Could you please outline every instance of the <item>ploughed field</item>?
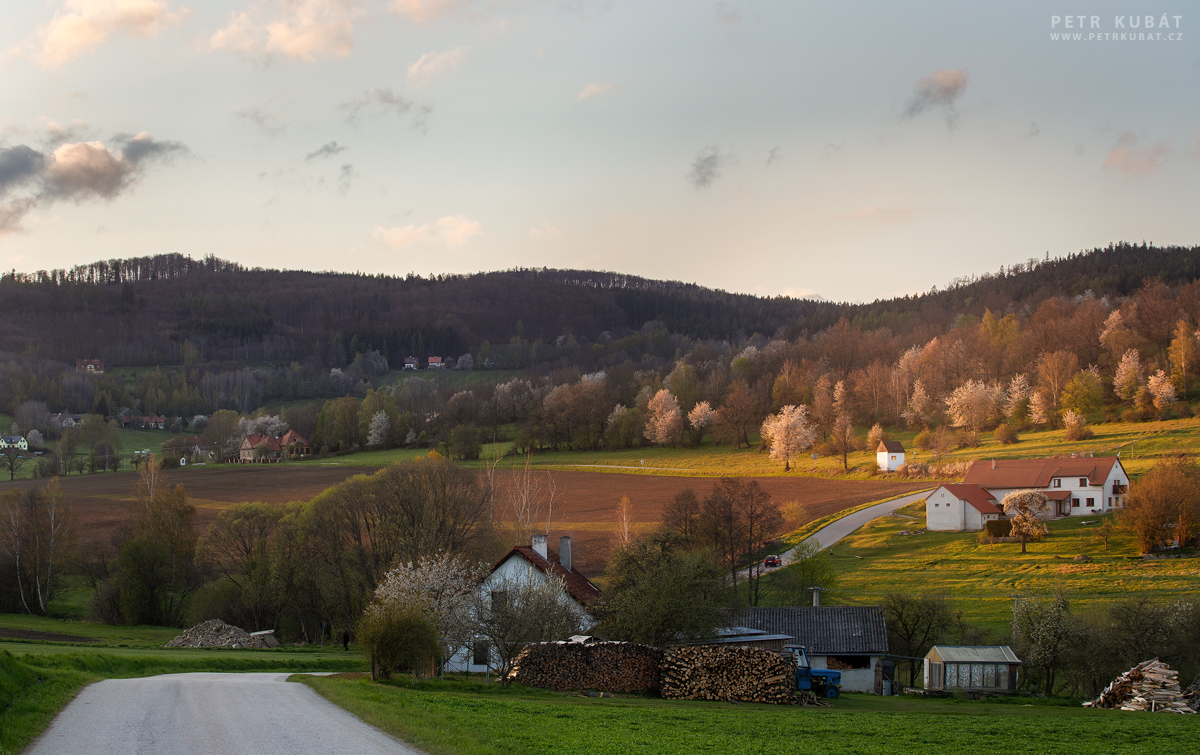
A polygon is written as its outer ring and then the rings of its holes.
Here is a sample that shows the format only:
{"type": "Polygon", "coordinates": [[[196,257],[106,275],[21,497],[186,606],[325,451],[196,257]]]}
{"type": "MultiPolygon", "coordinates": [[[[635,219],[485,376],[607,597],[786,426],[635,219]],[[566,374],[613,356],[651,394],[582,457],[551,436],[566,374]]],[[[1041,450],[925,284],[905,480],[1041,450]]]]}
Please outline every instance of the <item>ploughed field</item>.
{"type": "MultiPolygon", "coordinates": [[[[691,487],[703,498],[718,480],[711,478],[559,471],[537,475],[553,474],[559,498],[552,513],[551,539],[563,534],[573,536],[573,557],[579,568],[592,575],[603,570],[616,531],[619,500],[625,495],[631,500],[633,527],[639,532],[651,531],[661,522],[666,505],[684,488],[691,487]]],[[[215,468],[170,470],[163,472],[168,485],[182,484],[197,510],[197,528],[204,532],[221,511],[245,501],[280,503],[309,499],[352,476],[373,473],[377,468],[288,464],[284,465],[233,465],[215,468]]],[[[929,484],[916,481],[837,480],[824,478],[775,476],[755,478],[774,500],[784,506],[789,528],[863,503],[925,488],[929,484]]],[[[81,545],[105,542],[128,525],[137,476],[128,472],[62,477],[59,483],[72,503],[81,545]]],[[[0,491],[44,485],[43,479],[0,483],[0,491]]],[[[511,471],[497,470],[497,486],[503,490],[511,471]]],[[[498,503],[497,517],[504,517],[498,503]]]]}

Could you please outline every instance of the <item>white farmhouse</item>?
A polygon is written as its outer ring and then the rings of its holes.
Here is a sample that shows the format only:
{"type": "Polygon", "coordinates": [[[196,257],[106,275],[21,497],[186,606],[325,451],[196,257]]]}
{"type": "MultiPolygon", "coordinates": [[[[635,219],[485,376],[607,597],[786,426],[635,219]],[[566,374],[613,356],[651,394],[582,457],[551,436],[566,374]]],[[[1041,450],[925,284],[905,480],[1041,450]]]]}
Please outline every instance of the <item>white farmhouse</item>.
{"type": "MultiPolygon", "coordinates": [[[[548,550],[546,535],[534,535],[530,546],[516,546],[496,563],[478,587],[490,599],[495,598],[494,590],[503,585],[522,582],[531,579],[562,579],[567,590],[563,599],[577,603],[582,613],[590,619],[587,606],[600,595],[600,590],[573,566],[570,536],[560,536],[558,552],[548,550]]],[[[488,642],[480,640],[468,648],[458,652],[445,663],[446,671],[464,671],[483,673],[494,666],[495,654],[488,642]]]]}
{"type": "Polygon", "coordinates": [[[986,520],[999,520],[1002,514],[993,495],[988,491],[977,485],[965,484],[949,484],[941,486],[930,494],[926,499],[927,528],[932,531],[980,531],[984,529],[986,520]]]}
{"type": "Polygon", "coordinates": [[[26,438],[18,435],[12,436],[0,436],[0,449],[15,448],[24,451],[28,451],[28,442],[26,438]]]}
{"type": "Polygon", "coordinates": [[[893,441],[885,440],[880,442],[876,452],[879,470],[885,472],[892,472],[896,470],[905,463],[905,449],[900,441],[893,441]]]}
{"type": "Polygon", "coordinates": [[[1050,517],[1087,516],[1108,513],[1124,506],[1128,494],[1129,478],[1118,457],[1099,457],[1095,458],[1068,458],[1033,460],[995,460],[974,462],[964,477],[963,483],[985,489],[995,501],[1001,502],[1005,495],[1016,490],[1034,489],[1045,494],[1051,505],[1050,517]]]}

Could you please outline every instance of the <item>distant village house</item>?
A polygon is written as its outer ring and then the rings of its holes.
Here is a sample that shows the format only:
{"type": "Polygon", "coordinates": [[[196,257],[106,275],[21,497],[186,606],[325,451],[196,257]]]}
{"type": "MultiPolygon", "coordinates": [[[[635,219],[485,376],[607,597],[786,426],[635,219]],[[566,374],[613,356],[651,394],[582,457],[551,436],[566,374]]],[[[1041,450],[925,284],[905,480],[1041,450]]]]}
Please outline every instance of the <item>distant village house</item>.
{"type": "Polygon", "coordinates": [[[280,437],[265,435],[246,435],[239,449],[238,463],[270,463],[282,461],[289,458],[301,458],[312,454],[311,443],[292,429],[280,437]]]}
{"type": "Polygon", "coordinates": [[[76,359],[76,371],[92,374],[104,374],[104,364],[102,360],[96,359],[76,359]]]}
{"type": "Polygon", "coordinates": [[[905,450],[901,441],[885,440],[880,442],[876,450],[877,462],[879,470],[885,472],[894,472],[905,464],[905,450]]]}

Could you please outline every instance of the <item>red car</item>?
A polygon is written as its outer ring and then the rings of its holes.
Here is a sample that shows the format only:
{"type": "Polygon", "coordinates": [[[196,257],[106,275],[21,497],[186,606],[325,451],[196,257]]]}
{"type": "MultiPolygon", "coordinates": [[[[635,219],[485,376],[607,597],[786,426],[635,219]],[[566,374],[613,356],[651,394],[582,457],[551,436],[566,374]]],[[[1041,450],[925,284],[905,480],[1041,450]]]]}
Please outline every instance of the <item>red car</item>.
{"type": "Polygon", "coordinates": [[[764,560],[763,564],[767,567],[778,567],[782,566],[781,556],[777,555],[768,555],[764,560]]]}

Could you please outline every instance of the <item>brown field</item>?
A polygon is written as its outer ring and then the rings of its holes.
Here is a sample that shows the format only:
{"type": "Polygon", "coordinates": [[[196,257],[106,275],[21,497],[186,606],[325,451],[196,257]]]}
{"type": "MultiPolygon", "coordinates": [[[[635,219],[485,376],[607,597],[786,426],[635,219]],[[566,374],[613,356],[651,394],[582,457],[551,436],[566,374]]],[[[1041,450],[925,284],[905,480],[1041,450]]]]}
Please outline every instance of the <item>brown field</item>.
{"type": "MultiPolygon", "coordinates": [[[[634,528],[640,532],[650,531],[661,521],[664,507],[680,490],[691,486],[702,497],[708,494],[716,479],[588,472],[554,471],[560,503],[553,512],[551,548],[556,547],[558,535],[572,535],[575,562],[591,575],[603,570],[616,528],[618,502],[623,495],[631,498],[634,528]]],[[[222,510],[247,500],[277,503],[308,499],[355,474],[371,474],[376,468],[298,465],[275,466],[234,466],[211,469],[170,470],[164,473],[169,484],[182,484],[197,509],[197,527],[206,529],[222,510]]],[[[801,477],[765,477],[756,479],[774,500],[783,505],[789,530],[809,521],[846,508],[923,488],[922,483],[847,480],[801,477]]],[[[136,475],[124,473],[62,477],[59,482],[73,505],[81,544],[103,543],[128,526],[136,475]]],[[[45,484],[37,479],[0,483],[0,492],[45,484]]],[[[502,470],[497,484],[504,486],[502,470]]]]}

